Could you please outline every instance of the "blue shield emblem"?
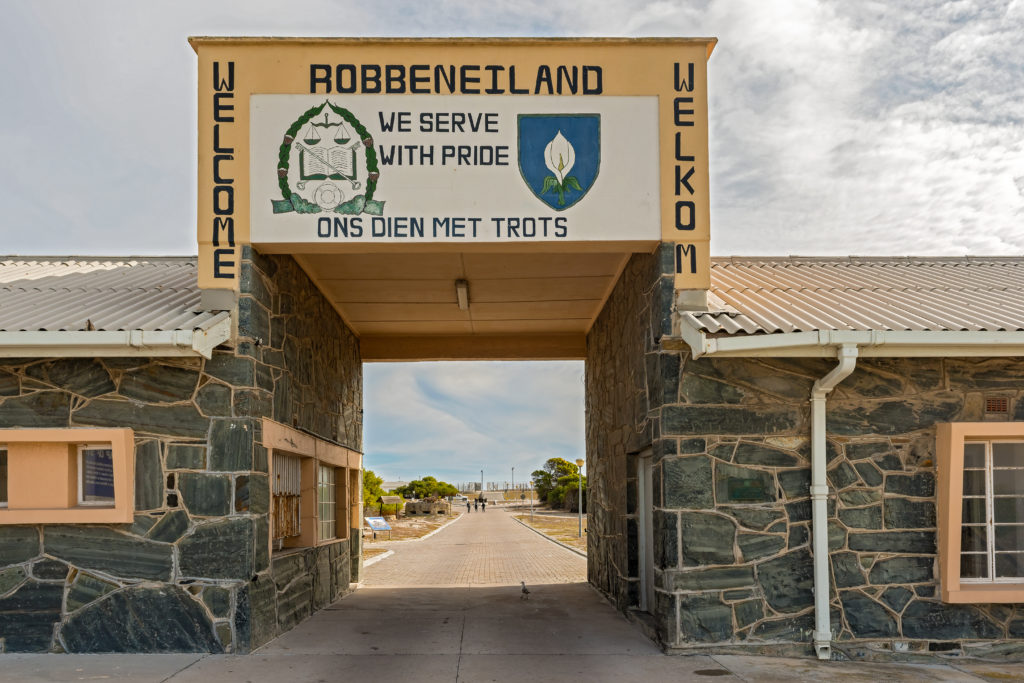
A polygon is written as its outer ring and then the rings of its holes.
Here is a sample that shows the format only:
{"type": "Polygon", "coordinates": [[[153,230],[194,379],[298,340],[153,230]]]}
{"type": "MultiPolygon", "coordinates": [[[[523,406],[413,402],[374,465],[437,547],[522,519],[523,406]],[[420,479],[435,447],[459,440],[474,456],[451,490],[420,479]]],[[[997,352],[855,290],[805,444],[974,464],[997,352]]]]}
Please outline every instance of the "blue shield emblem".
{"type": "Polygon", "coordinates": [[[518,162],[522,177],[535,196],[556,211],[565,210],[579,202],[594,184],[598,175],[600,163],[600,114],[577,114],[533,115],[519,114],[518,119],[518,162]]]}

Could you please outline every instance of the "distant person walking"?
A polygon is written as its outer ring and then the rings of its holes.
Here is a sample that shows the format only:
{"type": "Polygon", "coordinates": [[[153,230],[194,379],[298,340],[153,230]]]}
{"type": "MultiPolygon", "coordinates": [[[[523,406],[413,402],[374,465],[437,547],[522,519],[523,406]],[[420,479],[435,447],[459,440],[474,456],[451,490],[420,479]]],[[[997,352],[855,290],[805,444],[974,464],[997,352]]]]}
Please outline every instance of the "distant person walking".
{"type": "Polygon", "coordinates": [[[466,503],[467,509],[467,513],[470,513],[471,511],[471,504],[468,499],[466,503]]]}
{"type": "Polygon", "coordinates": [[[474,505],[474,509],[479,509],[479,500],[477,499],[475,499],[473,505],[474,505]]]}
{"type": "Polygon", "coordinates": [[[487,502],[486,499],[482,499],[481,502],[481,511],[484,512],[486,511],[486,506],[487,502]]]}

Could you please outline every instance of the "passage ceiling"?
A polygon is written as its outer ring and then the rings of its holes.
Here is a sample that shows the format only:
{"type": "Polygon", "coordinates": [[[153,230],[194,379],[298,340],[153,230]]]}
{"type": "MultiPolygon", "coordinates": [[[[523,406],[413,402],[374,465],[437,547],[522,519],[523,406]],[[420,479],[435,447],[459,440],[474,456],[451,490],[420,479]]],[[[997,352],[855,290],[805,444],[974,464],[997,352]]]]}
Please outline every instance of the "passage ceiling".
{"type": "Polygon", "coordinates": [[[494,247],[466,251],[410,250],[367,251],[360,253],[292,253],[297,260],[359,338],[364,361],[487,359],[560,359],[585,357],[585,337],[633,251],[650,251],[653,247],[637,243],[578,244],[577,251],[496,251],[494,247]],[[460,309],[456,287],[459,279],[468,282],[468,307],[460,309]]]}

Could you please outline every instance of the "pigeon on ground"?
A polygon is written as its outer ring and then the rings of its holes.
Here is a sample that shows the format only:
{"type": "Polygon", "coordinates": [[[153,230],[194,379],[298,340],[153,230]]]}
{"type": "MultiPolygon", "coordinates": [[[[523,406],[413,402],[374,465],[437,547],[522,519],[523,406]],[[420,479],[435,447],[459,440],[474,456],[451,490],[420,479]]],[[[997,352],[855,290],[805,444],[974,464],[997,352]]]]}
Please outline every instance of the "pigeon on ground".
{"type": "Polygon", "coordinates": [[[525,585],[525,581],[521,581],[521,600],[525,600],[529,599],[530,592],[525,585]]]}

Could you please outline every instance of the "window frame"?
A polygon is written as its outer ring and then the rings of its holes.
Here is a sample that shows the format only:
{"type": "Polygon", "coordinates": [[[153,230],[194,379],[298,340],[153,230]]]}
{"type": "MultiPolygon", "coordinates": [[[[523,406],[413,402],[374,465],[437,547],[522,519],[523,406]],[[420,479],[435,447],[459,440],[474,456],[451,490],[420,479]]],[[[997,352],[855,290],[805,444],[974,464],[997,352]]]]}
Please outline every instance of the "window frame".
{"type": "Polygon", "coordinates": [[[76,488],[77,502],[78,506],[97,507],[114,507],[116,500],[116,488],[114,498],[108,501],[105,500],[101,501],[85,500],[84,493],[84,462],[85,452],[91,450],[107,450],[111,452],[112,468],[112,477],[113,475],[113,446],[109,443],[91,443],[87,444],[77,444],[77,484],[76,488]]]}
{"type": "MultiPolygon", "coordinates": [[[[263,422],[263,446],[268,449],[268,465],[270,481],[274,481],[273,461],[275,452],[299,458],[301,468],[300,535],[274,538],[273,524],[268,524],[271,547],[276,552],[319,546],[349,540],[352,528],[358,528],[361,517],[361,487],[351,491],[362,478],[356,477],[361,471],[362,453],[318,438],[264,417],[263,422]],[[334,503],[335,537],[324,537],[320,523],[319,474],[321,466],[333,468],[335,487],[334,503]]],[[[271,496],[271,520],[275,514],[273,496],[271,496]]]]}
{"type": "MultiPolygon", "coordinates": [[[[1024,442],[1024,422],[964,422],[960,423],[941,423],[937,425],[938,512],[939,560],[942,601],[949,603],[1013,603],[1024,602],[1024,577],[995,580],[993,576],[983,580],[961,577],[961,532],[963,525],[963,513],[964,447],[967,442],[1024,442]]],[[[986,507],[994,496],[994,492],[986,490],[986,507]]],[[[986,452],[990,453],[991,447],[987,445],[986,452]]],[[[986,525],[990,518],[987,512],[986,525]]]]}
{"type": "Polygon", "coordinates": [[[0,442],[7,451],[8,477],[8,504],[0,507],[0,525],[49,524],[88,524],[131,523],[134,519],[134,498],[135,456],[134,433],[130,428],[94,429],[90,428],[54,429],[13,429],[0,429],[0,442]],[[105,447],[111,449],[114,471],[114,502],[98,504],[80,504],[81,483],[79,446],[105,447]]]}

